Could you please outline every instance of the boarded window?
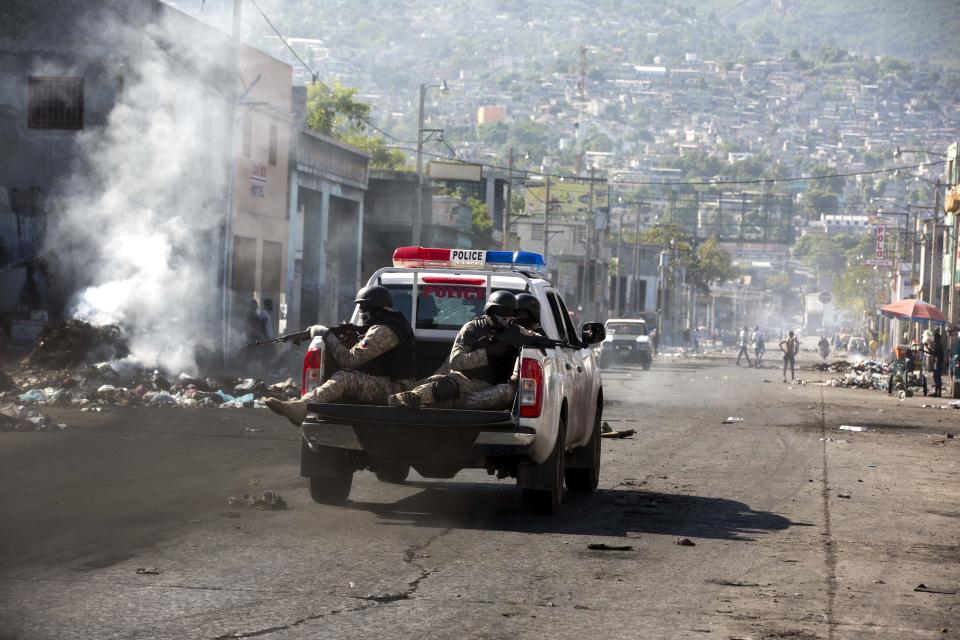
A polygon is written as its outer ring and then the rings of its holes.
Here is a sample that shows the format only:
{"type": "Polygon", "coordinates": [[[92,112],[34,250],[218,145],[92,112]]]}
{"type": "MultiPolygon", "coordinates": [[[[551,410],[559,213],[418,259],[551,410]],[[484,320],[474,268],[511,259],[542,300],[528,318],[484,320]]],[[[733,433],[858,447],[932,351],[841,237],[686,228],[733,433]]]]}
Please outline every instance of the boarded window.
{"type": "Polygon", "coordinates": [[[278,131],[276,125],[271,125],[269,132],[269,149],[268,153],[269,157],[269,164],[272,166],[276,166],[277,162],[278,142],[278,131]]]}
{"type": "Polygon", "coordinates": [[[243,119],[242,140],[242,155],[248,158],[251,156],[252,136],[252,119],[248,113],[243,119]]]}
{"type": "Polygon", "coordinates": [[[28,127],[33,128],[60,129],[82,129],[84,121],[84,78],[54,77],[29,77],[29,88],[28,127]]]}
{"type": "Polygon", "coordinates": [[[252,292],[256,290],[257,239],[234,236],[232,271],[232,289],[238,291],[247,291],[252,292]]]}
{"type": "Polygon", "coordinates": [[[264,241],[263,246],[261,284],[261,290],[268,292],[279,292],[284,290],[283,284],[281,279],[282,275],[282,244],[278,242],[264,241]]]}

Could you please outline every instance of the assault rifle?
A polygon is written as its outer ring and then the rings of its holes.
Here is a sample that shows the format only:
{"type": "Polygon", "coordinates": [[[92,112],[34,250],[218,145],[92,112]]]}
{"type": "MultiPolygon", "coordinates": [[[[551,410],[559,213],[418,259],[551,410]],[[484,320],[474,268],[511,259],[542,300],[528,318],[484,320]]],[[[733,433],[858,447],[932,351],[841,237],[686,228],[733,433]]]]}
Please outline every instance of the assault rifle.
{"type": "Polygon", "coordinates": [[[475,344],[475,348],[484,348],[489,346],[496,342],[501,342],[507,345],[518,349],[523,347],[544,348],[554,348],[565,344],[561,341],[548,338],[539,334],[529,335],[522,333],[519,325],[511,324],[503,331],[499,333],[492,331],[479,339],[475,344]]]}
{"type": "MultiPolygon", "coordinates": [[[[363,327],[345,322],[337,326],[328,329],[327,333],[333,335],[339,339],[347,348],[351,348],[359,342],[364,332],[363,327]]],[[[293,342],[297,344],[310,339],[310,328],[306,330],[294,333],[287,334],[270,339],[258,340],[245,345],[247,348],[270,344],[293,342]]]]}

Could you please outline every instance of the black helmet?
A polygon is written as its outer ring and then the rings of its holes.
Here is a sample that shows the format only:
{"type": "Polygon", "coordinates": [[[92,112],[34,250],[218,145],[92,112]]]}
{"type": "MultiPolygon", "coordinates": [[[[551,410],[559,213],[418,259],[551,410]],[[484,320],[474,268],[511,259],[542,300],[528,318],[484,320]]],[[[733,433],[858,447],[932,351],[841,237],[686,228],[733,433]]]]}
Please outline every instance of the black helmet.
{"type": "Polygon", "coordinates": [[[536,318],[539,318],[541,311],[541,306],[539,300],[534,296],[528,293],[522,293],[516,296],[518,311],[525,311],[527,312],[536,318]]]}
{"type": "Polygon", "coordinates": [[[392,298],[388,289],[379,285],[372,285],[361,288],[358,292],[354,302],[363,306],[373,308],[383,308],[392,306],[392,298]]]}
{"type": "Polygon", "coordinates": [[[500,290],[492,293],[488,298],[484,307],[484,313],[490,315],[498,315],[515,316],[518,309],[517,299],[511,292],[500,290]]]}

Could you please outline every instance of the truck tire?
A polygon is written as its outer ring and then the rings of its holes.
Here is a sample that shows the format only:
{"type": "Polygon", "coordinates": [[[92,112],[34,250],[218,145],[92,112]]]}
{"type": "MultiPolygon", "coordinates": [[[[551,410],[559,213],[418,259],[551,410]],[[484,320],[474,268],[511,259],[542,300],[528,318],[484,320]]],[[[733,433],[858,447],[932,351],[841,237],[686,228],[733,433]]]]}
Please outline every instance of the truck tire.
{"type": "Polygon", "coordinates": [[[583,457],[589,457],[592,463],[590,467],[566,468],[564,473],[567,488],[574,492],[592,492],[597,488],[599,480],[601,457],[601,427],[602,419],[601,408],[598,407],[590,440],[584,446],[583,457]]]}
{"type": "Polygon", "coordinates": [[[566,418],[562,416],[560,422],[555,446],[549,458],[542,465],[550,469],[554,480],[552,489],[521,489],[521,497],[524,508],[531,513],[539,515],[556,515],[560,511],[563,494],[565,459],[565,444],[566,418]]]}
{"type": "Polygon", "coordinates": [[[353,472],[347,472],[331,478],[325,477],[308,477],[308,486],[311,497],[313,501],[319,504],[338,506],[343,505],[346,501],[349,495],[352,485],[353,472]]]}
{"type": "Polygon", "coordinates": [[[374,469],[375,476],[382,482],[393,484],[401,484],[405,482],[410,472],[410,466],[402,463],[378,463],[374,469]]]}

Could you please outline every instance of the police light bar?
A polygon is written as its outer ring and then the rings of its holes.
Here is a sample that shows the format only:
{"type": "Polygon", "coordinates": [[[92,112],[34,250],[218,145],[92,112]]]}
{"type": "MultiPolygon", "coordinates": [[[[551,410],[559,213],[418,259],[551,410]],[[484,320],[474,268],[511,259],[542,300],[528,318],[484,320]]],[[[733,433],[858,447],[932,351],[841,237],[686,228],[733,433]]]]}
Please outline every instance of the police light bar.
{"type": "Polygon", "coordinates": [[[451,249],[412,246],[396,248],[393,257],[394,267],[417,268],[438,268],[502,270],[519,271],[541,274],[546,273],[546,265],[543,256],[537,253],[522,251],[490,251],[466,249],[451,249]]]}

